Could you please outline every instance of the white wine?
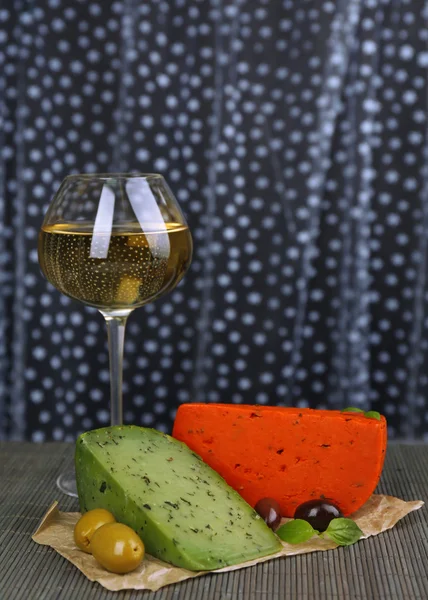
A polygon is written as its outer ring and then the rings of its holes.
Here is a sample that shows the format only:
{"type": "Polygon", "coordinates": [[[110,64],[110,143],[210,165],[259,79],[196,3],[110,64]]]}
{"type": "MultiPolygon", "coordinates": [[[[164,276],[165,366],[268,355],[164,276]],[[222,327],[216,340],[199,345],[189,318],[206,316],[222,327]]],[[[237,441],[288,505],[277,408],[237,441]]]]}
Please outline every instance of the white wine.
{"type": "Polygon", "coordinates": [[[133,308],[146,304],[173,288],[183,276],[190,264],[192,255],[192,240],[188,227],[178,223],[165,223],[164,229],[147,227],[144,232],[138,223],[122,224],[112,229],[111,233],[93,233],[93,224],[83,223],[45,225],[40,231],[38,249],[40,266],[47,279],[61,292],[88,305],[107,310],[133,308]]]}

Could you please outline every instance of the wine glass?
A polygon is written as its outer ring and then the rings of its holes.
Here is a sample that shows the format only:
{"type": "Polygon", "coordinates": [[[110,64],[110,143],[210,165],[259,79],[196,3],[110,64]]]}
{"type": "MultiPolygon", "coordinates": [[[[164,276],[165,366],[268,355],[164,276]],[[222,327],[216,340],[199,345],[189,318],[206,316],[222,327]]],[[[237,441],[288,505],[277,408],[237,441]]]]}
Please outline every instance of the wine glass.
{"type": "MultiPolygon", "coordinates": [[[[107,323],[110,366],[111,400],[111,426],[123,423],[122,397],[122,367],[125,327],[128,316],[134,309],[154,300],[173,289],[183,277],[191,262],[192,254],[192,239],[185,219],[175,198],[163,177],[158,174],[128,173],[70,175],[65,178],[54,197],[45,217],[39,234],[38,251],[40,266],[48,281],[64,294],[87,305],[98,308],[107,323]]],[[[59,475],[57,486],[68,495],[77,495],[74,472],[59,475]]]]}

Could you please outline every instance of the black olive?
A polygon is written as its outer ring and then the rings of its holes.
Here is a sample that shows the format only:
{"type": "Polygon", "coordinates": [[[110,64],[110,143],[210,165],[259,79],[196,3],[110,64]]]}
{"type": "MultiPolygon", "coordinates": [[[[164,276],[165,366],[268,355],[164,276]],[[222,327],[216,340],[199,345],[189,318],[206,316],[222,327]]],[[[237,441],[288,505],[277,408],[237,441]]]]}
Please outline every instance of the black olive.
{"type": "Polygon", "coordinates": [[[263,498],[256,503],[255,508],[256,512],[260,515],[268,526],[272,529],[276,529],[280,523],[281,519],[280,507],[277,501],[271,498],[263,498]]]}
{"type": "Polygon", "coordinates": [[[320,532],[325,531],[328,527],[329,523],[335,518],[343,517],[343,515],[338,507],[329,499],[315,499],[303,503],[297,507],[294,516],[295,519],[302,519],[310,523],[314,529],[320,532]]]}

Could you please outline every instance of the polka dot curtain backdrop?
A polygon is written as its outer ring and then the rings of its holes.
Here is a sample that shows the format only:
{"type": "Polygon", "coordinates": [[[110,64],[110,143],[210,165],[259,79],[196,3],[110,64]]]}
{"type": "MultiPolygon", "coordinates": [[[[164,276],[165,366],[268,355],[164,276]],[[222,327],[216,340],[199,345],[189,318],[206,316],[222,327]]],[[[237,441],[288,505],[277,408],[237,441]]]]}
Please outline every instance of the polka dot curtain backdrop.
{"type": "Polygon", "coordinates": [[[193,231],[195,250],[192,268],[174,293],[131,314],[127,331],[124,372],[125,421],[170,430],[178,404],[191,401],[272,404],[337,408],[352,405],[382,411],[388,418],[391,437],[427,437],[428,332],[427,301],[428,186],[427,123],[428,12],[423,2],[384,0],[315,1],[221,0],[35,2],[4,0],[0,7],[0,168],[1,220],[0,352],[1,364],[0,439],[73,440],[80,431],[109,424],[109,377],[105,327],[100,314],[62,296],[41,277],[36,251],[38,230],[53,193],[68,173],[140,170],[162,172],[174,191],[193,231]]]}

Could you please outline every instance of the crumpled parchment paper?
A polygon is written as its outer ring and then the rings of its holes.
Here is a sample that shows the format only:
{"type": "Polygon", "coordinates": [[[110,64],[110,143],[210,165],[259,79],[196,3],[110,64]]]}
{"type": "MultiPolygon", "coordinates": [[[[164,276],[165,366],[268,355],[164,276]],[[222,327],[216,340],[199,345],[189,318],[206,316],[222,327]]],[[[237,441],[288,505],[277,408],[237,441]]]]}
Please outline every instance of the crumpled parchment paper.
{"type": "MultiPolygon", "coordinates": [[[[74,543],[73,535],[74,525],[80,517],[80,513],[64,513],[59,511],[57,502],[54,502],[46,513],[32,538],[36,543],[50,546],[84,573],[89,580],[98,582],[108,590],[116,591],[126,589],[149,590],[155,591],[164,586],[209,573],[220,573],[240,569],[280,557],[333,549],[338,546],[333,542],[317,537],[299,545],[291,545],[283,542],[283,549],[275,554],[236,565],[212,571],[195,572],[176,567],[148,555],[137,569],[129,574],[119,575],[108,572],[90,555],[79,550],[74,543]]],[[[424,501],[413,501],[407,502],[391,496],[381,495],[372,495],[365,505],[351,516],[364,533],[363,539],[383,532],[393,527],[398,521],[411,512],[423,507],[424,501]]],[[[283,523],[290,519],[283,519],[283,523]]]]}

